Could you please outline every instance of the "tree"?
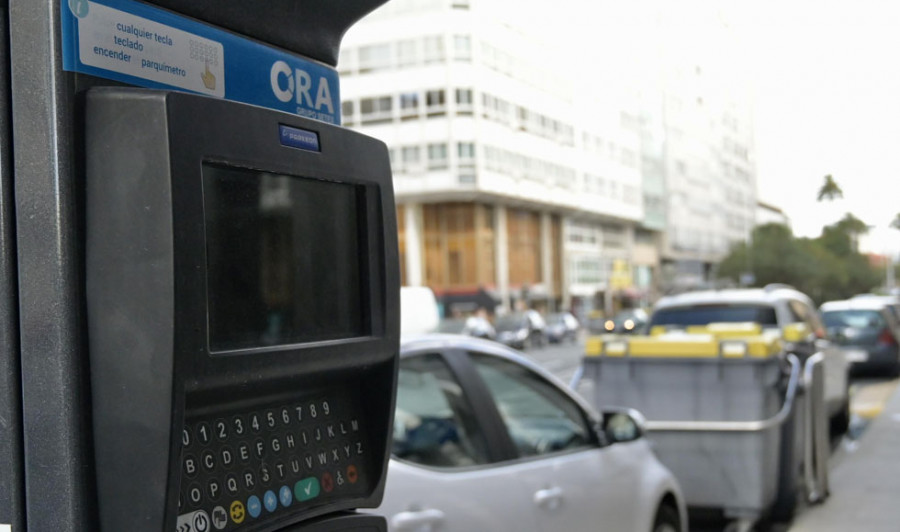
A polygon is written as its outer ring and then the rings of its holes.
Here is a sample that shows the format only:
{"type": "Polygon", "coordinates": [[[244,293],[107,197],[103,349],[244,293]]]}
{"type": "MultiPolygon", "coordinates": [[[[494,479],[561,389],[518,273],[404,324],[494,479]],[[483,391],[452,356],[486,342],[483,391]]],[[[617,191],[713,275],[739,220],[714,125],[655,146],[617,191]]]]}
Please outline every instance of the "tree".
{"type": "Polygon", "coordinates": [[[897,213],[893,220],[891,222],[889,226],[891,228],[898,230],[900,230],[900,213],[897,213]]]}
{"type": "Polygon", "coordinates": [[[826,199],[830,201],[840,198],[843,198],[843,194],[842,190],[830,174],[825,176],[823,185],[819,190],[816,200],[820,202],[826,199]]]}

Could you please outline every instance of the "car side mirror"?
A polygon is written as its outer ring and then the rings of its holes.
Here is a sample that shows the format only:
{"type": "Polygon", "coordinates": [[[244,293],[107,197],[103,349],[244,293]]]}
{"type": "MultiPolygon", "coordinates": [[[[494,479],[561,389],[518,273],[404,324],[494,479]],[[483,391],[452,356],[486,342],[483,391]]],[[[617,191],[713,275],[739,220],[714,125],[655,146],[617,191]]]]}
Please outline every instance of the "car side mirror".
{"type": "Polygon", "coordinates": [[[611,443],[622,443],[634,441],[644,436],[646,432],[646,421],[642,414],[635,410],[629,409],[617,409],[603,412],[602,430],[607,442],[611,443]]]}

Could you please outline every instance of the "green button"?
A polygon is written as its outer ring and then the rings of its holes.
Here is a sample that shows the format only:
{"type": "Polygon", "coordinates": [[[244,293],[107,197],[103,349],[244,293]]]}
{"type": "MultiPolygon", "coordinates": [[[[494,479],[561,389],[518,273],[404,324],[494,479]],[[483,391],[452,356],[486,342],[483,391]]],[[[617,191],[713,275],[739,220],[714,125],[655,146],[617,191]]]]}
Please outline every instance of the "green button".
{"type": "Polygon", "coordinates": [[[297,500],[302,502],[316,498],[320,493],[320,485],[318,479],[315,477],[308,477],[297,482],[294,487],[294,494],[297,500]]]}

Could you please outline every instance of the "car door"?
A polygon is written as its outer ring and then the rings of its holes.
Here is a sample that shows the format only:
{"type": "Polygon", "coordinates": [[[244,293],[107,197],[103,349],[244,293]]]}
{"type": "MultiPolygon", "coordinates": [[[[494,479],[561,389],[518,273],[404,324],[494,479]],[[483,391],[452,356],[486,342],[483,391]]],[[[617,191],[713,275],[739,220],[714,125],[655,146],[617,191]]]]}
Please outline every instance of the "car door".
{"type": "Polygon", "coordinates": [[[427,532],[431,531],[462,532],[481,530],[520,532],[538,529],[528,515],[527,494],[511,478],[508,465],[499,464],[496,451],[490,447],[474,405],[443,356],[437,353],[425,353],[401,359],[394,424],[393,456],[389,465],[384,500],[378,511],[387,518],[391,530],[397,532],[427,532]]]}
{"type": "Polygon", "coordinates": [[[577,403],[555,385],[527,367],[504,358],[478,353],[470,353],[470,359],[494,401],[519,457],[514,468],[510,470],[516,477],[511,481],[528,489],[532,514],[542,530],[547,532],[614,531],[636,530],[639,513],[656,511],[639,496],[639,481],[642,469],[641,456],[626,444],[601,447],[585,413],[577,403]]]}

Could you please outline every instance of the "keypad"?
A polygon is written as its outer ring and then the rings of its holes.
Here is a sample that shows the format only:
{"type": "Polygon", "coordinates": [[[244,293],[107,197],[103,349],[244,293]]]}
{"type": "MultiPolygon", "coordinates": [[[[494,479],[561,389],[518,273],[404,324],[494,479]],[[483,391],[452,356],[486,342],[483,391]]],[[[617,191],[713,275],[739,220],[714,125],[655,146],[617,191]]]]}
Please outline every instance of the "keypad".
{"type": "Polygon", "coordinates": [[[338,499],[366,496],[368,489],[363,473],[369,460],[367,445],[358,409],[348,406],[349,400],[339,402],[320,397],[312,399],[273,403],[232,412],[189,417],[182,433],[181,476],[177,531],[187,529],[200,532],[241,529],[338,499]]]}

